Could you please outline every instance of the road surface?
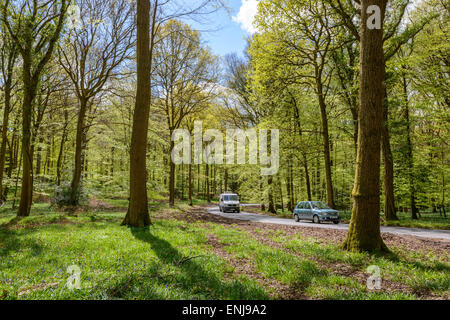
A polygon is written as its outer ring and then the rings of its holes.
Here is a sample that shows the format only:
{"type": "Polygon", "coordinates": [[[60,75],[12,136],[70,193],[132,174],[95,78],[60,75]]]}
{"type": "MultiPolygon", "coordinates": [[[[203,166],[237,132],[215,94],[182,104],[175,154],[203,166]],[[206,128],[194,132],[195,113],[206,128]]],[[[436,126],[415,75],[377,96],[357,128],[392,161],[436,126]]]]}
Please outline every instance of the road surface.
{"type": "MultiPolygon", "coordinates": [[[[243,212],[237,213],[221,213],[218,207],[211,207],[206,210],[211,214],[218,215],[226,218],[249,221],[257,223],[263,223],[284,225],[302,227],[310,227],[330,229],[347,230],[348,228],[348,224],[339,224],[325,223],[317,224],[307,221],[295,222],[294,219],[280,218],[266,215],[243,212]]],[[[386,226],[381,226],[381,233],[388,233],[398,235],[405,235],[426,238],[437,239],[450,242],[450,230],[436,230],[413,228],[386,226]]]]}

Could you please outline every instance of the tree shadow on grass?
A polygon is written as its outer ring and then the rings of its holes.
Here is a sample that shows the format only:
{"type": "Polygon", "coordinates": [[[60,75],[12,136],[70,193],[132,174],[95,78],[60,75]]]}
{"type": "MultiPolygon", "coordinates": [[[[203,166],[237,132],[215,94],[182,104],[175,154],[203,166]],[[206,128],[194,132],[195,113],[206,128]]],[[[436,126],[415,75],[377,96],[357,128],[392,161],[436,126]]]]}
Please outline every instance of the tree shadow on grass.
{"type": "Polygon", "coordinates": [[[4,226],[0,226],[0,257],[7,257],[12,251],[17,252],[18,250],[22,250],[26,248],[30,248],[35,255],[41,254],[43,249],[41,244],[36,241],[32,239],[21,239],[19,238],[36,231],[33,229],[21,229],[19,233],[19,231],[10,229],[4,226]]]}
{"type": "Polygon", "coordinates": [[[426,271],[445,272],[450,272],[450,266],[444,262],[438,261],[433,261],[433,264],[426,264],[425,262],[417,260],[411,260],[406,258],[394,251],[390,251],[387,253],[378,253],[372,254],[378,258],[383,258],[396,264],[407,264],[419,269],[426,271]]]}
{"type": "Polygon", "coordinates": [[[172,280],[173,284],[191,294],[193,298],[220,299],[242,299],[246,300],[257,299],[268,299],[269,297],[262,288],[236,280],[227,282],[223,281],[217,277],[217,273],[212,270],[205,269],[198,260],[184,256],[167,241],[156,236],[150,232],[149,228],[131,228],[131,232],[135,238],[150,244],[152,249],[162,263],[176,267],[180,272],[172,280]]]}

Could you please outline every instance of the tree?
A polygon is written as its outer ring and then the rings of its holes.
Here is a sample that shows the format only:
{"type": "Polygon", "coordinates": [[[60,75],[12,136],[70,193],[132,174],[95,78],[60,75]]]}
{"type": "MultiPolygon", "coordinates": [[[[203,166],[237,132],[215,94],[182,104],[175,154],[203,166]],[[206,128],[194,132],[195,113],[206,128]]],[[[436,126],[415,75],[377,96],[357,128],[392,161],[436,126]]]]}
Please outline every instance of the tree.
{"type": "MultiPolygon", "coordinates": [[[[264,31],[262,35],[255,36],[252,43],[253,47],[252,51],[256,59],[264,60],[258,64],[265,67],[265,72],[270,74],[274,69],[283,74],[285,83],[294,83],[308,86],[315,93],[320,111],[326,183],[328,206],[335,207],[331,167],[330,148],[330,137],[329,133],[327,97],[330,91],[331,72],[328,65],[328,60],[337,45],[332,42],[335,38],[334,31],[332,27],[333,19],[329,16],[332,12],[327,5],[321,2],[302,1],[278,1],[262,2],[256,20],[259,27],[264,31]],[[281,17],[284,19],[274,19],[274,17],[281,17]]],[[[268,79],[260,79],[261,83],[268,79]]]]}
{"type": "Polygon", "coordinates": [[[6,201],[6,194],[3,193],[3,180],[5,165],[6,154],[7,136],[9,121],[9,117],[12,107],[11,103],[12,91],[15,85],[14,76],[14,66],[15,68],[18,53],[16,45],[9,36],[4,24],[2,22],[2,29],[1,31],[4,36],[1,46],[0,59],[2,89],[4,93],[4,104],[2,128],[0,152],[0,202],[6,201]]]}
{"type": "MultiPolygon", "coordinates": [[[[387,11],[383,39],[385,63],[389,61],[400,49],[405,44],[411,39],[415,37],[424,27],[428,23],[436,16],[435,13],[425,14],[407,25],[404,29],[402,23],[411,1],[399,0],[391,0],[386,9],[387,11]]],[[[386,88],[384,95],[384,100],[382,128],[382,149],[384,169],[384,192],[385,196],[384,207],[384,213],[387,220],[397,220],[394,193],[394,172],[393,159],[390,142],[390,138],[388,122],[389,107],[388,92],[386,88]]],[[[340,0],[327,0],[327,2],[341,17],[342,23],[356,40],[360,40],[359,32],[353,22],[360,16],[359,11],[351,2],[344,3],[340,0]]]]}
{"type": "Polygon", "coordinates": [[[31,127],[33,107],[34,102],[43,70],[46,65],[50,60],[61,33],[68,5],[67,0],[51,0],[43,4],[37,1],[20,1],[17,7],[10,6],[10,0],[6,0],[3,5],[2,12],[3,20],[22,58],[22,71],[23,91],[22,114],[22,148],[23,160],[21,197],[17,215],[20,216],[29,216],[32,202],[33,184],[33,157],[31,145],[31,127]]]}
{"type": "Polygon", "coordinates": [[[370,251],[387,249],[381,237],[379,216],[380,204],[379,188],[380,184],[380,150],[383,102],[384,93],[383,82],[385,78],[385,67],[383,47],[383,24],[387,0],[361,0],[360,50],[360,79],[359,102],[360,107],[359,118],[358,142],[355,180],[352,193],[353,199],[352,215],[348,233],[343,245],[344,249],[358,251],[365,250],[370,251]],[[379,9],[380,28],[369,29],[368,24],[369,15],[368,10],[369,5],[376,5],[379,9]]]}
{"type": "Polygon", "coordinates": [[[151,224],[148,212],[147,195],[147,188],[146,157],[148,122],[151,94],[151,82],[152,62],[155,45],[160,27],[165,21],[191,15],[198,17],[210,13],[215,12],[223,7],[222,1],[218,0],[214,1],[203,1],[196,3],[191,7],[172,1],[168,1],[162,2],[154,0],[150,6],[150,0],[146,1],[138,0],[137,11],[137,57],[138,63],[137,70],[138,80],[136,94],[136,103],[133,118],[133,125],[130,149],[130,200],[127,214],[122,224],[132,226],[141,227],[151,224]],[[164,6],[170,4],[170,8],[171,12],[164,12],[164,6]],[[150,21],[150,9],[152,13],[152,17],[150,21]]]}
{"type": "MultiPolygon", "coordinates": [[[[171,138],[174,131],[180,127],[187,116],[197,113],[206,108],[209,102],[214,98],[218,71],[216,59],[207,49],[201,46],[199,33],[190,29],[188,25],[175,20],[169,20],[161,29],[161,39],[156,47],[155,56],[155,89],[158,100],[155,105],[165,116],[169,132],[170,144],[169,150],[171,154],[175,144],[171,138]]],[[[169,179],[169,205],[174,206],[175,188],[175,165],[173,161],[169,161],[170,172],[169,179]]]]}
{"type": "Polygon", "coordinates": [[[152,58],[155,35],[156,15],[158,7],[158,1],[156,1],[151,9],[150,0],[137,0],[137,48],[136,52],[137,60],[137,83],[135,107],[133,117],[133,126],[131,139],[130,156],[130,197],[128,210],[122,224],[137,227],[144,227],[150,225],[151,222],[148,210],[146,185],[147,181],[146,162],[147,134],[150,103],[151,99],[150,84],[150,72],[152,69],[152,58]],[[152,27],[150,30],[150,10],[152,9],[152,27]]]}
{"type": "Polygon", "coordinates": [[[118,0],[105,3],[100,0],[77,0],[80,11],[78,24],[73,27],[65,39],[64,45],[58,50],[60,63],[72,82],[74,90],[79,102],[79,108],[76,133],[76,144],[73,175],[71,183],[71,197],[69,201],[69,205],[78,205],[84,151],[87,132],[86,118],[89,107],[94,99],[112,79],[123,76],[123,62],[129,58],[134,41],[134,24],[132,20],[133,7],[127,0],[118,0]]]}

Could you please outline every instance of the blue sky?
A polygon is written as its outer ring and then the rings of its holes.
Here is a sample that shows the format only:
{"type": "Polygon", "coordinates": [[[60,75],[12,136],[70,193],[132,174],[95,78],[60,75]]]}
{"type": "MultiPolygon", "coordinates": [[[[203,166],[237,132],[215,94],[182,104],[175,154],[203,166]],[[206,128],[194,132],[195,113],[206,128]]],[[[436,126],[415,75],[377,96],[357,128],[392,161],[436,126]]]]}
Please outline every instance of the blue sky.
{"type": "Polygon", "coordinates": [[[194,22],[189,22],[194,28],[202,31],[202,38],[212,50],[214,53],[222,56],[226,54],[234,52],[241,55],[246,45],[246,39],[254,30],[252,27],[253,18],[256,10],[257,0],[227,0],[227,4],[231,12],[222,10],[208,17],[208,23],[202,24],[194,22]]]}

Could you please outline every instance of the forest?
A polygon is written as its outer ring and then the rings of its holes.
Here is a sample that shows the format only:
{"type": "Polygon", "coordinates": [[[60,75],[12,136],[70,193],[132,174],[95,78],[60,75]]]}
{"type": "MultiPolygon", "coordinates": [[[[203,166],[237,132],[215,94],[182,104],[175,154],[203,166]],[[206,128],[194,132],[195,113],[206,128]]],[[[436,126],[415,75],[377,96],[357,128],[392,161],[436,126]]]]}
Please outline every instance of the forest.
{"type": "MultiPolygon", "coordinates": [[[[105,297],[151,299],[301,299],[307,297],[339,299],[420,299],[449,297],[449,237],[440,242],[384,235],[380,226],[412,227],[427,230],[450,230],[449,206],[450,154],[450,2],[446,0],[259,0],[253,23],[256,32],[247,36],[245,51],[221,55],[214,53],[205,38],[212,15],[229,15],[229,2],[221,0],[45,0],[0,0],[0,299],[101,299],[105,297]],[[237,193],[241,203],[256,204],[248,209],[250,213],[289,219],[300,201],[322,201],[341,214],[341,224],[349,224],[348,230],[323,229],[320,235],[311,235],[307,227],[257,227],[251,231],[207,214],[223,192],[237,193]],[[242,137],[244,161],[213,163],[190,154],[188,163],[174,163],[173,158],[180,130],[193,137],[201,122],[200,133],[216,132],[215,140],[203,138],[199,151],[210,148],[228,130],[258,133],[260,147],[263,133],[268,135],[274,157],[274,133],[277,129],[278,170],[273,174],[260,174],[267,163],[251,161],[250,136],[242,137]],[[388,279],[388,288],[372,291],[364,287],[366,282],[343,273],[333,274],[334,264],[349,265],[363,273],[369,265],[379,265],[388,279]],[[82,283],[92,283],[78,291],[66,289],[62,277],[67,265],[81,265],[82,283]],[[289,271],[293,254],[276,247],[275,242],[291,251],[300,246],[304,251],[294,269],[289,271]],[[240,258],[256,265],[251,273],[242,269],[240,258]],[[128,270],[123,277],[115,275],[117,267],[128,270]],[[101,242],[106,253],[95,254],[101,242]],[[405,274],[412,265],[417,272],[413,275],[405,274]],[[326,261],[323,272],[316,259],[326,261]],[[40,260],[48,270],[40,274],[40,260]],[[256,274],[262,274],[265,282],[259,283],[256,274]],[[141,256],[148,245],[153,251],[141,256]],[[153,271],[155,279],[144,277],[153,271]]],[[[188,145],[196,148],[192,137],[188,145]]]]}

